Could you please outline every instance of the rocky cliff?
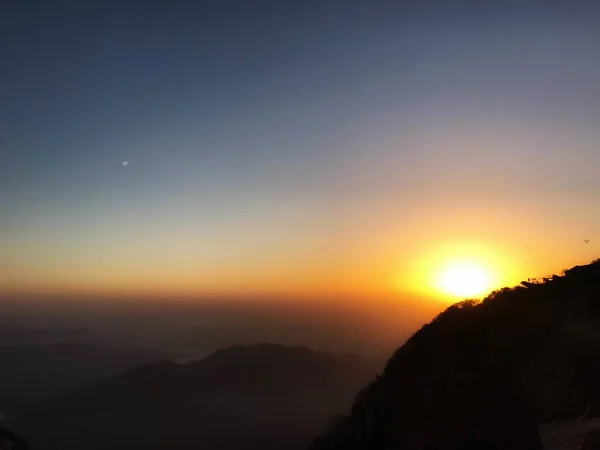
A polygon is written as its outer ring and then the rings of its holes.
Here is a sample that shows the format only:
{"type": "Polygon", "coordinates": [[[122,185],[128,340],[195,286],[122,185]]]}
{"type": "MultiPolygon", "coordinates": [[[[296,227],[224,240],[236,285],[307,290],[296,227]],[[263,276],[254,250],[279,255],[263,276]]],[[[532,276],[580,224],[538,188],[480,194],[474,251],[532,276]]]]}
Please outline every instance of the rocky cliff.
{"type": "MultiPolygon", "coordinates": [[[[382,373],[358,394],[349,413],[329,423],[325,432],[313,441],[310,450],[331,449],[366,449],[441,450],[462,449],[535,450],[554,447],[552,438],[574,420],[591,420],[600,412],[600,344],[600,260],[591,264],[577,267],[539,283],[524,282],[522,286],[500,289],[481,301],[466,301],[453,305],[416,333],[391,357],[382,373]],[[562,429],[557,424],[556,420],[564,420],[562,429]]],[[[571,441],[583,445],[583,437],[572,436],[571,441]]]]}

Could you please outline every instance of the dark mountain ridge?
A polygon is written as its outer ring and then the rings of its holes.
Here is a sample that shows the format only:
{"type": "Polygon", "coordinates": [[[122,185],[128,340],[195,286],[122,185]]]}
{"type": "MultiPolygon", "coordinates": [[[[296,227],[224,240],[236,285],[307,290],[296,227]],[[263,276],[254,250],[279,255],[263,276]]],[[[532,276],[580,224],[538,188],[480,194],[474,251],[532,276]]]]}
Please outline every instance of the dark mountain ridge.
{"type": "MultiPolygon", "coordinates": [[[[573,420],[585,414],[584,420],[593,416],[600,399],[600,260],[587,265],[575,267],[542,282],[524,282],[522,286],[495,291],[481,302],[469,300],[451,306],[418,331],[396,351],[376,380],[362,389],[355,399],[350,413],[337,419],[320,438],[314,440],[311,449],[370,449],[440,450],[488,448],[533,450],[542,448],[536,423],[560,419],[573,420]]],[[[575,436],[573,442],[583,443],[583,436],[575,436]]]]}
{"type": "Polygon", "coordinates": [[[311,450],[460,450],[557,450],[594,449],[600,430],[600,259],[590,264],[565,271],[563,275],[496,291],[481,301],[467,300],[450,306],[398,348],[378,376],[373,376],[381,366],[377,362],[352,355],[336,356],[302,347],[287,347],[270,344],[228,347],[198,361],[182,364],[167,360],[146,365],[57,399],[36,415],[22,418],[13,428],[41,449],[168,449],[289,450],[309,447],[306,436],[325,430],[310,445],[311,450]]]}
{"type": "Polygon", "coordinates": [[[49,345],[22,345],[14,346],[0,345],[0,412],[7,414],[9,418],[14,414],[32,407],[55,396],[64,394],[76,388],[95,383],[140,365],[169,358],[176,358],[177,354],[148,349],[113,347],[80,343],[58,343],[49,345]]]}
{"type": "Polygon", "coordinates": [[[352,394],[381,368],[383,362],[352,355],[337,356],[300,347],[286,347],[269,343],[251,346],[234,346],[214,353],[202,360],[188,363],[177,363],[167,360],[142,366],[84,389],[80,389],[53,401],[35,414],[21,417],[12,424],[14,429],[40,449],[51,448],[71,449],[146,448],[194,449],[211,448],[247,448],[260,442],[273,448],[303,448],[329,415],[349,408],[352,394]]]}

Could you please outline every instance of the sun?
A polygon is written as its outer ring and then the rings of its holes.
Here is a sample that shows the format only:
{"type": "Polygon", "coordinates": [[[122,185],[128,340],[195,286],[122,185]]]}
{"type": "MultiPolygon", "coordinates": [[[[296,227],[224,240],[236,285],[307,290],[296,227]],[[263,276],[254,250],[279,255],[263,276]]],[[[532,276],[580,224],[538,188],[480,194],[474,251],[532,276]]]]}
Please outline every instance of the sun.
{"type": "Polygon", "coordinates": [[[522,276],[523,268],[519,259],[506,254],[504,249],[498,248],[494,243],[478,239],[459,239],[451,241],[432,241],[428,242],[407,258],[408,263],[398,263],[399,270],[392,272],[398,291],[445,304],[468,299],[482,299],[498,288],[518,284],[522,276]]]}
{"type": "Polygon", "coordinates": [[[475,262],[465,261],[450,262],[440,269],[435,280],[435,284],[438,290],[444,294],[459,298],[474,298],[486,294],[491,289],[492,283],[492,277],[489,271],[481,264],[475,262]]]}

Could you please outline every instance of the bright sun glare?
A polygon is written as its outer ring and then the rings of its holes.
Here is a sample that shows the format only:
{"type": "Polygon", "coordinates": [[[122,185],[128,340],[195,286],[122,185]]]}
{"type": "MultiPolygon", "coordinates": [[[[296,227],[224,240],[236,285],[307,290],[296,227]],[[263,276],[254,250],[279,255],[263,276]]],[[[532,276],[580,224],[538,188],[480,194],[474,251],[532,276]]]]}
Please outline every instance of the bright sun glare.
{"type": "Polygon", "coordinates": [[[485,268],[475,263],[467,262],[451,262],[441,270],[437,277],[436,283],[439,290],[444,293],[455,297],[466,298],[476,297],[487,293],[491,287],[491,276],[485,268]]]}
{"type": "Polygon", "coordinates": [[[476,240],[458,240],[453,242],[431,242],[420,254],[415,256],[410,265],[404,267],[397,275],[397,280],[408,280],[400,287],[416,294],[424,295],[433,300],[438,300],[445,304],[468,299],[481,299],[500,287],[512,285],[521,277],[517,274],[522,271],[519,261],[513,258],[509,260],[503,252],[487,242],[476,240]]]}

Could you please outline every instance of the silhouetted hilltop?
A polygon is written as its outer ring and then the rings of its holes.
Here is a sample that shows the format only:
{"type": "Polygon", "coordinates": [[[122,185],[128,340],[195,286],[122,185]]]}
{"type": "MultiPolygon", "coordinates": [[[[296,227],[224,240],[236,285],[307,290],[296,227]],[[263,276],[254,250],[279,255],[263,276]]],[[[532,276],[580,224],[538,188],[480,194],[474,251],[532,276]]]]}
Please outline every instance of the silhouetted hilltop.
{"type": "Polygon", "coordinates": [[[305,448],[324,420],[331,414],[348,408],[354,392],[377,372],[384,363],[350,355],[337,356],[300,347],[286,347],[269,343],[251,346],[236,346],[218,351],[200,361],[180,364],[168,360],[146,365],[57,399],[35,415],[21,418],[15,428],[41,450],[48,448],[72,449],[155,448],[183,449],[222,448],[238,449],[265,448],[305,448]]]}
{"type": "MultiPolygon", "coordinates": [[[[541,449],[536,423],[559,419],[594,418],[600,398],[600,260],[565,271],[563,275],[495,291],[481,302],[468,300],[451,306],[423,327],[395,352],[380,375],[357,394],[349,414],[330,419],[322,436],[313,442],[311,449],[385,449],[389,448],[442,450],[487,448],[504,449],[541,449]]],[[[546,448],[552,448],[554,423],[542,428],[546,448]]],[[[581,445],[585,436],[572,436],[571,445],[581,445]]]]}

